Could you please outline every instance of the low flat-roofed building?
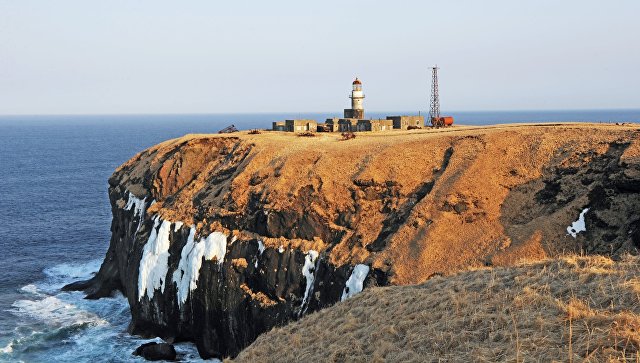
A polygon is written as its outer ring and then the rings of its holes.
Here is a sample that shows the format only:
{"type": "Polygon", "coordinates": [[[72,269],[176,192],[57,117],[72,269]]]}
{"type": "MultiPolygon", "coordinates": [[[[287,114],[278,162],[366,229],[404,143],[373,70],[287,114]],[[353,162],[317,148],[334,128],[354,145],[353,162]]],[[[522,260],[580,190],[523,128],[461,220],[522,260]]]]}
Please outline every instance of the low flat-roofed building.
{"type": "Polygon", "coordinates": [[[318,123],[317,126],[317,132],[333,132],[333,124],[323,123],[318,123]]]}
{"type": "Polygon", "coordinates": [[[358,120],[356,128],[357,131],[389,131],[393,129],[393,121],[388,119],[373,119],[369,120],[358,120]]]}
{"type": "Polygon", "coordinates": [[[352,132],[357,131],[357,127],[358,119],[352,118],[343,118],[338,120],[338,132],[352,132]]]}
{"type": "Polygon", "coordinates": [[[330,132],[335,132],[339,131],[339,122],[340,118],[336,117],[332,118],[327,118],[325,122],[326,128],[329,129],[330,127],[330,132]]]}
{"type": "Polygon", "coordinates": [[[317,121],[309,119],[294,119],[290,120],[285,120],[286,131],[293,132],[303,132],[307,131],[316,132],[317,130],[317,121]]]}
{"type": "Polygon", "coordinates": [[[408,116],[387,116],[386,119],[393,121],[393,128],[398,129],[405,130],[409,128],[409,127],[414,128],[418,127],[421,128],[424,126],[424,116],[408,116]]]}
{"type": "Polygon", "coordinates": [[[337,132],[339,129],[339,122],[340,118],[336,117],[332,118],[327,118],[324,124],[324,131],[327,132],[337,132]]]}
{"type": "Polygon", "coordinates": [[[272,130],[275,131],[287,131],[286,127],[286,123],[282,121],[278,122],[273,122],[272,125],[272,130]]]}

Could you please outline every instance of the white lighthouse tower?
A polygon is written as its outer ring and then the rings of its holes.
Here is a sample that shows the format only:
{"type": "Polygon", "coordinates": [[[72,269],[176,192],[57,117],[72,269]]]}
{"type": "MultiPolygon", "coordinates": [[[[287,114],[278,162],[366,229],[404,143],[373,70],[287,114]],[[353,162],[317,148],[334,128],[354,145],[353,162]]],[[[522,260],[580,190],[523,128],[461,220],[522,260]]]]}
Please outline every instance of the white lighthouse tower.
{"type": "Polygon", "coordinates": [[[364,115],[363,100],[365,97],[362,90],[362,82],[356,77],[352,84],[352,91],[349,97],[351,100],[351,109],[344,109],[344,117],[347,118],[364,119],[364,115]]]}

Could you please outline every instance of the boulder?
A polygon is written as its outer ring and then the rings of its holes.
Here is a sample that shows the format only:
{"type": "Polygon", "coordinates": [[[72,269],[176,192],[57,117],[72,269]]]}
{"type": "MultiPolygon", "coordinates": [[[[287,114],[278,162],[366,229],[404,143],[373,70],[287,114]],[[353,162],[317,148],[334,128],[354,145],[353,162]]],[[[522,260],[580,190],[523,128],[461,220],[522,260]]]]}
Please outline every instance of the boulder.
{"type": "Polygon", "coordinates": [[[151,342],[143,344],[135,350],[132,354],[136,356],[141,356],[145,359],[151,361],[160,361],[158,360],[175,361],[176,359],[176,353],[175,349],[173,345],[166,343],[162,343],[151,342]]]}

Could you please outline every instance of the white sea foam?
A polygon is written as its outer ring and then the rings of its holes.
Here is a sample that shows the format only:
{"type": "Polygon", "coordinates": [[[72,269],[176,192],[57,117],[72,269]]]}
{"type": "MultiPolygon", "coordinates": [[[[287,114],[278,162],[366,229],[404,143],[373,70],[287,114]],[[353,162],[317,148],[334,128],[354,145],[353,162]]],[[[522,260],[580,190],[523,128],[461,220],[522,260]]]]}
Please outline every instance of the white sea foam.
{"type": "Polygon", "coordinates": [[[48,296],[39,300],[21,300],[15,301],[12,305],[15,309],[13,314],[25,316],[39,320],[48,325],[56,327],[63,326],[69,326],[85,324],[97,325],[106,324],[106,321],[95,314],[79,308],[73,304],[62,300],[56,296],[48,296]]]}
{"type": "Polygon", "coordinates": [[[370,268],[369,266],[362,264],[357,264],[354,268],[349,278],[346,283],[342,294],[341,301],[343,301],[359,293],[363,290],[363,284],[369,272],[370,268]]]}
{"type": "Polygon", "coordinates": [[[101,265],[101,260],[97,259],[86,263],[65,263],[44,269],[44,273],[46,276],[58,279],[69,279],[73,280],[82,279],[86,279],[92,277],[94,273],[98,271],[101,265]]]}
{"type": "Polygon", "coordinates": [[[0,354],[8,354],[13,352],[13,342],[9,342],[4,348],[0,348],[0,354]]]}
{"type": "Polygon", "coordinates": [[[319,255],[317,251],[313,250],[309,250],[305,257],[305,262],[303,266],[302,273],[306,280],[306,287],[299,315],[303,314],[306,309],[306,305],[308,301],[309,297],[313,291],[315,276],[315,263],[319,255]]]}
{"type": "Polygon", "coordinates": [[[82,280],[86,280],[94,276],[101,266],[101,260],[96,259],[85,263],[64,263],[44,269],[44,274],[46,277],[46,282],[42,282],[37,285],[39,292],[44,292],[52,294],[57,292],[61,288],[68,283],[82,280]]]}
{"type": "Polygon", "coordinates": [[[163,292],[166,284],[166,276],[168,272],[168,265],[169,249],[170,245],[169,236],[171,228],[171,221],[161,221],[157,215],[154,219],[154,226],[148,240],[143,249],[143,254],[140,262],[138,282],[138,299],[141,300],[145,294],[152,300],[156,289],[163,292]]]}
{"type": "Polygon", "coordinates": [[[181,342],[179,343],[174,343],[174,346],[177,353],[181,358],[180,361],[193,363],[195,362],[218,363],[222,363],[222,361],[214,358],[212,359],[204,360],[200,357],[195,344],[188,342],[181,342]]]}
{"type": "Polygon", "coordinates": [[[571,226],[567,227],[567,234],[571,235],[574,238],[576,238],[578,233],[587,231],[586,230],[585,217],[586,214],[589,210],[589,208],[585,208],[580,214],[578,220],[574,221],[571,226]]]}
{"type": "Polygon", "coordinates": [[[19,290],[25,293],[36,295],[40,294],[39,293],[37,289],[37,286],[33,284],[29,284],[24,286],[19,290]]]}
{"type": "MultiPolygon", "coordinates": [[[[96,261],[84,264],[65,264],[48,268],[42,280],[31,282],[20,289],[20,300],[15,302],[9,312],[14,315],[15,329],[0,345],[0,362],[36,361],[77,362],[104,361],[106,356],[111,361],[126,362],[140,360],[130,355],[140,344],[151,341],[124,333],[130,321],[130,312],[127,299],[118,293],[113,297],[91,300],[84,299],[84,294],[80,292],[63,292],[50,286],[70,283],[78,279],[69,276],[82,275],[81,271],[88,271],[81,278],[90,277],[90,272],[95,271],[96,261]]],[[[183,361],[202,362],[193,343],[182,342],[176,345],[176,349],[182,354],[183,361]]],[[[160,342],[159,338],[150,340],[160,342]]]]}
{"type": "Polygon", "coordinates": [[[215,258],[219,264],[223,263],[226,254],[227,240],[227,235],[220,232],[214,232],[205,238],[195,242],[195,227],[192,226],[186,243],[181,252],[181,257],[178,267],[173,274],[173,280],[177,286],[177,295],[179,306],[182,306],[186,301],[190,292],[196,288],[203,257],[207,260],[212,260],[215,258]]]}

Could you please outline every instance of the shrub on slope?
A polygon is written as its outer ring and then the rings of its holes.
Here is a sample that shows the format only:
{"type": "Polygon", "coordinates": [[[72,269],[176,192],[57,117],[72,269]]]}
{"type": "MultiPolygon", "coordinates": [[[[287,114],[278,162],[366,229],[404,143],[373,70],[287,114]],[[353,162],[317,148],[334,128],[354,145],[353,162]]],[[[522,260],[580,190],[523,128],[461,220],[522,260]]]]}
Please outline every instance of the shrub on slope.
{"type": "Polygon", "coordinates": [[[637,361],[640,357],[640,258],[627,256],[620,261],[597,257],[568,257],[506,268],[482,269],[460,273],[449,277],[436,277],[420,285],[371,288],[353,298],[261,336],[235,359],[240,362],[347,361],[381,362],[386,361],[453,361],[476,362],[511,361],[637,361]]]}

